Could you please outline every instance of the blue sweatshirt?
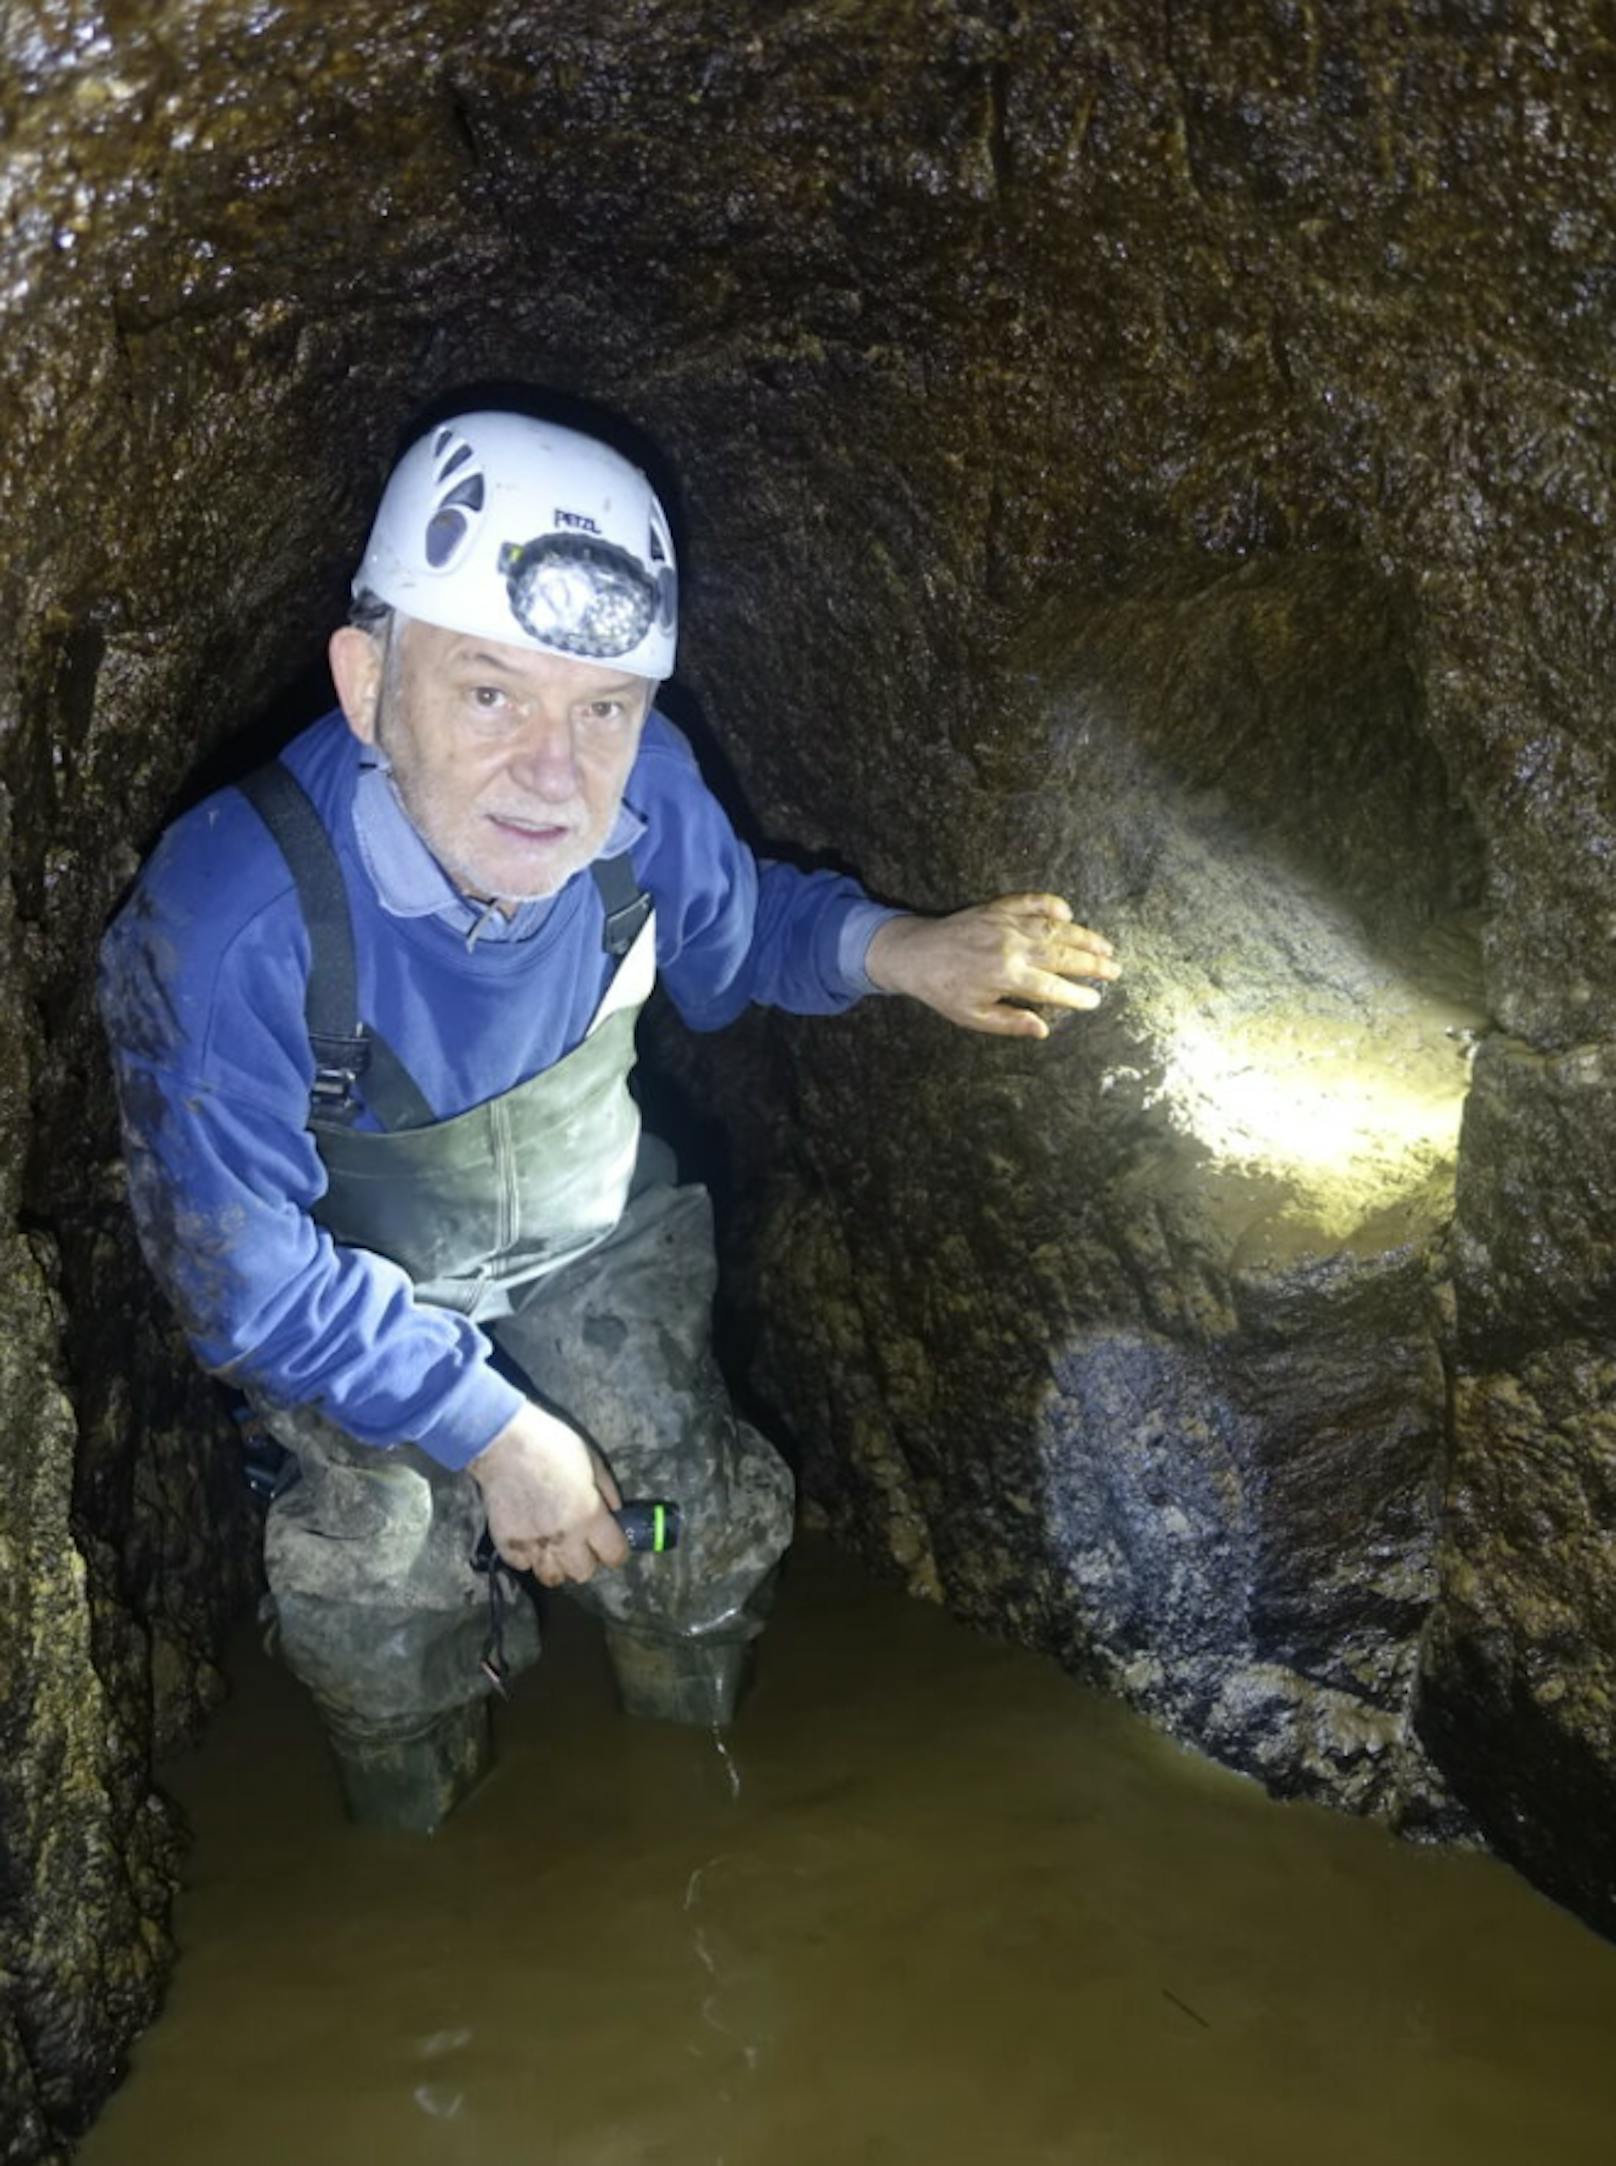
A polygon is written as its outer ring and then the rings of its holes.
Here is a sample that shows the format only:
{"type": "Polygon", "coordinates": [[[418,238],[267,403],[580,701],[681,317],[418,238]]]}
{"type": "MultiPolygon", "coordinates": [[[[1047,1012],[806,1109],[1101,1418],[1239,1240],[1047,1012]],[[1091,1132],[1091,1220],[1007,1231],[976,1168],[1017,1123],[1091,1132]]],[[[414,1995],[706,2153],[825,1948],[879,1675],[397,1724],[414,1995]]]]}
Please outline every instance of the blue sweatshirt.
{"type": "MultiPolygon", "coordinates": [[[[383,1448],[409,1438],[446,1466],[463,1468],[516,1414],[522,1395],[489,1366],[487,1337],[467,1319],[416,1301],[407,1274],[381,1255],[335,1243],[310,1215],[327,1182],[306,1122],[313,1065],[303,1006],[311,950],[290,868],[257,814],[234,788],[211,796],[166,832],[103,943],[100,1000],[117,1073],[131,1201],[144,1250],[205,1366],[281,1405],[311,1405],[363,1443],[383,1448]]],[[[336,846],[353,916],[362,1016],[398,1054],[441,1120],[462,1113],[550,1067],[580,1044],[615,966],[602,947],[602,906],[587,870],[490,939],[470,938],[453,911],[398,914],[385,906],[355,820],[362,748],[336,712],[309,727],[281,756],[309,794],[336,846]]],[[[734,834],[677,729],[653,712],[626,787],[618,834],[632,834],[631,862],[656,907],[658,969],[681,1016],[696,1029],[719,1029],[755,1000],[803,1013],[838,1013],[867,989],[861,956],[883,912],[850,879],[755,860],[734,834]]]]}

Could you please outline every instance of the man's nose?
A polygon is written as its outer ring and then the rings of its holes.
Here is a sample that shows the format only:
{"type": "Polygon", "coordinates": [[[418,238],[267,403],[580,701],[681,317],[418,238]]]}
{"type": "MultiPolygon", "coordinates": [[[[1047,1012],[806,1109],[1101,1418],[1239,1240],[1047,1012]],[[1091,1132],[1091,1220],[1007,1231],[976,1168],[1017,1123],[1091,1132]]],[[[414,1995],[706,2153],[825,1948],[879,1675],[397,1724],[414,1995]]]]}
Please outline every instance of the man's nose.
{"type": "Polygon", "coordinates": [[[547,801],[561,803],[577,796],[580,784],[573,725],[570,714],[542,713],[530,718],[511,763],[511,773],[521,786],[547,801]]]}

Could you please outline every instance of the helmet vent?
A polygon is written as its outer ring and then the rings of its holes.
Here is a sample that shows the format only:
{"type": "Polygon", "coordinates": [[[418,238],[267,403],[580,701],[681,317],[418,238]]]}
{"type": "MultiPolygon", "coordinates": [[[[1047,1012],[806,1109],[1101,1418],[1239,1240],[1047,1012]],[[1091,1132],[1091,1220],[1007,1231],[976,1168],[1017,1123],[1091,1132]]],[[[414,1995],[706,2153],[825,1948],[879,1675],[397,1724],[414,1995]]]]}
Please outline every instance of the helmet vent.
{"type": "Polygon", "coordinates": [[[437,501],[424,532],[423,548],[428,568],[441,572],[451,568],[463,552],[483,510],[485,498],[484,474],[473,462],[475,455],[472,446],[449,430],[443,430],[435,442],[437,501]]]}
{"type": "Polygon", "coordinates": [[[672,545],[660,504],[653,503],[653,512],[649,525],[649,560],[654,569],[657,624],[664,633],[671,634],[676,624],[678,607],[678,575],[672,560],[672,545]]]}

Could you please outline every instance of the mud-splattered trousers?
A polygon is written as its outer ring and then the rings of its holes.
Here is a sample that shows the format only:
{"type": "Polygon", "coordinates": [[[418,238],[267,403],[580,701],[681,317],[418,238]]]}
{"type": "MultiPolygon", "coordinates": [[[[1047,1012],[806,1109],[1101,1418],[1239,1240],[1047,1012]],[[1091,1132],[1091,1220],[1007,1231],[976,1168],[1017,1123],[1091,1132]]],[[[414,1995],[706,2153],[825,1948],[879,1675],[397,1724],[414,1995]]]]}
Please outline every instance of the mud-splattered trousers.
{"type": "MultiPolygon", "coordinates": [[[[514,1291],[510,1314],[484,1321],[501,1354],[532,1384],[532,1396],[564,1415],[605,1454],[623,1494],[677,1499],[685,1513],[680,1546],[663,1556],[637,1556],[570,1593],[603,1618],[620,1677],[636,1674],[670,1641],[714,1659],[678,1665],[680,1675],[722,1697],[735,1667],[727,1657],[761,1630],[769,1583],[792,1532],[792,1478],[767,1441],[734,1416],[708,1340],[715,1271],[709,1198],[701,1187],[670,1185],[671,1157],[653,1144],[641,1152],[641,1181],[610,1236],[581,1258],[514,1291]]],[[[490,1633],[491,1589],[471,1563],[485,1520],[477,1484],[409,1445],[377,1453],[306,1410],[268,1415],[276,1435],[299,1455],[303,1477],[271,1507],[265,1557],[285,1659],[314,1694],[338,1744],[402,1741],[489,1685],[480,1664],[490,1633]]],[[[537,1615],[525,1595],[498,1591],[506,1663],[514,1673],[538,1655],[537,1615]]],[[[716,1701],[688,1712],[713,1721],[731,1711],[716,1701]]]]}

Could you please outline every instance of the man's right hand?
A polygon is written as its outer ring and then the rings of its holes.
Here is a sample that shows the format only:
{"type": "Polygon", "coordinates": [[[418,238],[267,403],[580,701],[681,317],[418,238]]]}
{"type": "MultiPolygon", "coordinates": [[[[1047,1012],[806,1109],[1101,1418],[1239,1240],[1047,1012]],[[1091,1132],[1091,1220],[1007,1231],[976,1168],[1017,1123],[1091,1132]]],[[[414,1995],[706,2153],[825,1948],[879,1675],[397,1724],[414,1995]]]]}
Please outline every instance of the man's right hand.
{"type": "Polygon", "coordinates": [[[482,1489],[491,1537],[502,1558],[517,1570],[530,1569],[545,1586],[587,1582],[599,1567],[620,1565],[630,1552],[612,1513],[622,1500],[605,1464],[566,1422],[529,1402],[467,1467],[482,1489]]]}

